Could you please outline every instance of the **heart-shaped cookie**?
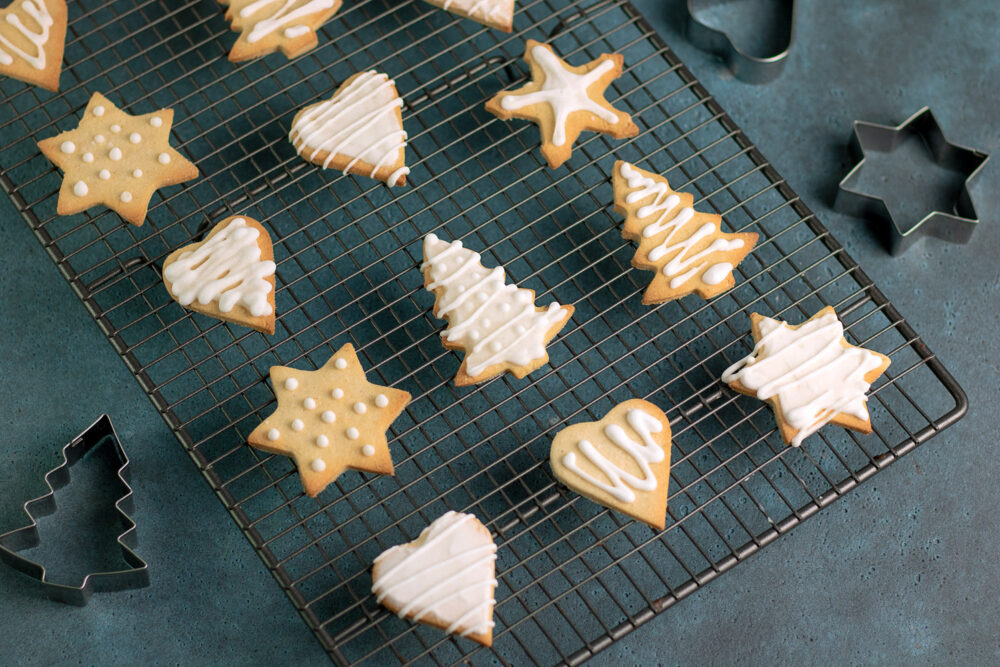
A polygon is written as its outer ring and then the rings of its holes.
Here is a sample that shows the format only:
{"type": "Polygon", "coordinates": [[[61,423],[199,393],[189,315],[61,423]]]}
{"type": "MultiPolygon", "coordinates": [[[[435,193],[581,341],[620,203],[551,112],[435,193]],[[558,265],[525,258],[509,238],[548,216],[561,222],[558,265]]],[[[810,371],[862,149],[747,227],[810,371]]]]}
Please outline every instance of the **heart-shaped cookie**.
{"type": "Polygon", "coordinates": [[[54,92],[58,90],[67,23],[67,6],[65,0],[14,0],[9,6],[0,12],[0,74],[33,84],[54,92]]]}
{"type": "Polygon", "coordinates": [[[268,334],[274,334],[275,318],[275,266],[272,242],[265,228],[256,220],[243,216],[232,216],[218,223],[202,241],[180,248],[169,255],[163,264],[163,279],[170,296],[185,308],[226,321],[249,327],[268,334]]]}
{"type": "Polygon", "coordinates": [[[488,530],[474,515],[449,511],[434,521],[412,542],[390,548],[375,558],[372,574],[373,580],[372,590],[377,601],[402,617],[421,622],[473,640],[489,647],[492,642],[495,575],[496,547],[488,530]]]}
{"type": "Polygon", "coordinates": [[[593,501],[626,514],[660,530],[664,529],[670,468],[671,434],[668,418],[656,405],[640,399],[633,399],[618,405],[599,421],[574,424],[560,431],[553,440],[550,452],[550,462],[556,478],[568,487],[593,501]]]}

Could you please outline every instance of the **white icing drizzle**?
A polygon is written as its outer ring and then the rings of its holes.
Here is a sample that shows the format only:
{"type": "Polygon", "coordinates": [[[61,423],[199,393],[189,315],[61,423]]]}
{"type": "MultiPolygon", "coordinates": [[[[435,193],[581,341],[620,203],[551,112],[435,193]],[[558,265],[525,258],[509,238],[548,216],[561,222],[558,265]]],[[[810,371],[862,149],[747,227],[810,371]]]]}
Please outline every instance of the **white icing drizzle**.
{"type": "MultiPolygon", "coordinates": [[[[280,28],[288,24],[297,22],[313,14],[330,9],[334,6],[334,0],[309,0],[303,4],[302,0],[257,0],[242,8],[239,12],[240,17],[246,19],[263,10],[271,12],[266,18],[258,19],[253,28],[247,36],[247,41],[252,44],[269,35],[280,28]],[[282,2],[281,6],[275,11],[273,6],[277,2],[282,2]]],[[[293,38],[303,35],[311,29],[308,25],[295,25],[286,29],[284,33],[286,38],[293,38]]]]}
{"type": "Polygon", "coordinates": [[[657,489],[657,479],[649,464],[663,461],[665,454],[663,448],[653,439],[652,434],[661,432],[664,426],[657,418],[638,408],[627,411],[626,420],[631,429],[642,439],[642,444],[631,439],[619,424],[608,424],[603,431],[610,442],[627,452],[636,462],[643,474],[642,479],[623,470],[610,461],[590,441],[582,440],[576,445],[581,453],[606,476],[610,484],[591,475],[578,466],[575,453],[570,451],[563,456],[562,462],[565,467],[622,502],[635,502],[636,495],[633,490],[650,491],[657,489]]]}
{"type": "Polygon", "coordinates": [[[548,332],[565,317],[565,310],[555,301],[543,310],[536,309],[531,291],[506,282],[502,267],[488,269],[482,266],[479,253],[464,248],[460,241],[445,242],[430,233],[424,240],[424,262],[420,268],[429,274],[431,281],[426,287],[429,291],[444,288],[437,301],[437,317],[447,317],[450,326],[440,334],[448,342],[461,344],[467,353],[465,361],[468,374],[474,378],[493,365],[503,363],[524,366],[546,355],[545,342],[548,332]],[[471,298],[476,294],[486,294],[486,299],[471,298]]]}
{"type": "Polygon", "coordinates": [[[271,285],[265,278],[274,274],[276,266],[272,260],[263,260],[257,241],[260,232],[247,224],[244,218],[234,218],[225,229],[215,234],[195,250],[186,251],[164,269],[164,275],[172,284],[172,291],[181,305],[187,305],[197,299],[202,306],[218,299],[220,312],[229,312],[238,304],[242,305],[255,317],[272,314],[273,310],[268,301],[271,285]]]}
{"type": "Polygon", "coordinates": [[[588,94],[588,88],[608,72],[615,68],[614,62],[606,60],[588,73],[581,75],[568,70],[560,59],[548,48],[538,44],[531,51],[532,58],[543,70],[545,77],[540,90],[522,95],[508,94],[501,99],[501,107],[506,110],[517,110],[529,105],[545,103],[550,106],[555,117],[555,124],[550,142],[554,145],[560,146],[566,143],[565,127],[569,116],[575,112],[590,112],[607,122],[614,124],[618,123],[618,116],[604,106],[593,100],[588,94]]]}
{"type": "Polygon", "coordinates": [[[479,18],[492,21],[509,20],[513,13],[514,0],[430,0],[435,4],[448,11],[457,12],[462,12],[470,18],[479,18]]]}
{"type": "Polygon", "coordinates": [[[494,625],[492,618],[493,592],[497,582],[494,577],[495,543],[483,533],[474,515],[449,511],[437,519],[422,531],[416,545],[401,545],[388,549],[375,559],[375,564],[384,563],[385,568],[373,582],[372,590],[379,604],[389,596],[397,602],[399,617],[409,616],[416,622],[430,613],[449,624],[445,632],[454,633],[464,626],[460,636],[487,633],[494,625]]]}
{"type": "Polygon", "coordinates": [[[723,382],[738,381],[764,401],[777,396],[783,419],[797,431],[791,444],[798,447],[804,440],[842,412],[867,421],[866,393],[871,387],[864,377],[883,363],[880,356],[864,348],[842,346],[843,326],[836,314],[831,311],[807,321],[794,330],[782,321],[764,317],[758,325],[761,336],[750,355],[728,368],[722,375],[723,382]]]}
{"type": "Polygon", "coordinates": [[[37,27],[37,33],[32,27],[25,24],[19,15],[12,13],[6,14],[6,23],[11,26],[35,47],[37,54],[33,55],[20,48],[0,32],[0,64],[7,65],[12,65],[14,60],[10,52],[20,57],[36,70],[43,70],[46,65],[46,56],[44,48],[50,35],[50,28],[54,25],[54,21],[45,4],[45,0],[22,0],[20,7],[25,13],[32,18],[37,27]]]}
{"type": "MultiPolygon", "coordinates": [[[[387,75],[371,70],[356,76],[350,84],[338,90],[331,99],[317,104],[300,115],[292,127],[289,138],[299,153],[311,161],[322,151],[330,152],[322,166],[326,169],[337,154],[353,158],[344,169],[345,174],[358,162],[362,160],[373,166],[369,176],[374,178],[380,168],[401,161],[407,137],[397,118],[397,110],[404,102],[395,92],[394,83],[387,75]]],[[[394,171],[386,182],[389,186],[395,185],[401,177],[409,173],[409,169],[404,166],[394,171]]]]}
{"type": "Polygon", "coordinates": [[[673,254],[662,268],[663,275],[671,279],[670,288],[676,289],[701,273],[703,282],[712,286],[725,280],[734,268],[732,264],[727,262],[712,264],[701,260],[715,253],[736,250],[744,246],[744,241],[739,238],[731,239],[717,238],[705,249],[688,256],[689,251],[704,239],[719,230],[714,222],[706,222],[686,238],[674,239],[677,234],[691,221],[695,213],[693,207],[684,207],[672,215],[680,203],[680,196],[671,192],[667,184],[644,176],[630,164],[623,162],[619,170],[631,191],[626,197],[626,204],[633,204],[655,195],[654,201],[636,210],[636,216],[640,221],[651,216],[657,216],[643,227],[642,235],[645,240],[667,232],[666,236],[648,252],[648,260],[655,263],[673,254]]]}

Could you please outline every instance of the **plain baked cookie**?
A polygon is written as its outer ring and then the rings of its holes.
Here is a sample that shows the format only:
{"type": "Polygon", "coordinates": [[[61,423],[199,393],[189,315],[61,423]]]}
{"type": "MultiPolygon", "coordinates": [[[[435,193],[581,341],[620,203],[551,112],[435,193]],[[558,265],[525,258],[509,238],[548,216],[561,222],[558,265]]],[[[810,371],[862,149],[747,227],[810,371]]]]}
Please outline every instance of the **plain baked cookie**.
{"type": "Polygon", "coordinates": [[[660,530],[664,528],[668,492],[671,450],[671,430],[667,417],[655,404],[639,399],[632,399],[618,405],[599,421],[574,424],[560,431],[554,438],[550,452],[550,463],[555,477],[572,490],[602,505],[626,514],[660,530]]]}
{"type": "Polygon", "coordinates": [[[318,42],[316,31],[341,8],[342,0],[217,0],[223,5],[228,5],[225,17],[231,23],[231,30],[241,33],[229,54],[230,62],[239,62],[254,59],[280,50],[287,58],[292,59],[314,48],[318,42]]]}
{"type": "Polygon", "coordinates": [[[0,74],[33,84],[54,92],[58,90],[67,24],[67,5],[65,0],[13,0],[8,7],[0,11],[0,74]]]}
{"type": "Polygon", "coordinates": [[[492,644],[494,596],[496,547],[488,530],[474,515],[449,511],[434,521],[412,542],[390,548],[375,558],[372,574],[372,591],[377,601],[400,616],[442,629],[446,632],[468,638],[488,647],[492,644]]]}
{"type": "Polygon", "coordinates": [[[829,423],[867,434],[872,431],[866,393],[872,384],[892,363],[886,355],[851,345],[845,340],[843,326],[832,307],[827,306],[797,327],[753,312],[750,316],[755,347],[751,354],[726,370],[721,377],[732,389],[768,402],[773,407],[782,437],[787,444],[799,446],[804,439],[829,423]]]}
{"type": "Polygon", "coordinates": [[[249,327],[267,334],[273,334],[275,326],[275,265],[271,240],[267,231],[257,220],[244,216],[231,216],[218,223],[202,241],[175,250],[164,260],[162,276],[169,295],[183,307],[215,318],[249,327]]]}

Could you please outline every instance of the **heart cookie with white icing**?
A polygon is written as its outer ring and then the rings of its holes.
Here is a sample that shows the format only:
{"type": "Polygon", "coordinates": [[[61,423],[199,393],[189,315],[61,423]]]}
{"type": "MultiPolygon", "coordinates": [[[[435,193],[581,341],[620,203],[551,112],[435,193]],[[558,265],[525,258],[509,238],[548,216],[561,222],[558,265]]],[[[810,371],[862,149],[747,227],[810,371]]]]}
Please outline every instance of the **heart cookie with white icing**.
{"type": "Polygon", "coordinates": [[[9,6],[0,12],[0,74],[33,84],[54,92],[58,90],[67,23],[67,5],[65,0],[13,0],[9,6]]]}
{"type": "Polygon", "coordinates": [[[275,325],[275,265],[271,240],[267,231],[257,220],[244,216],[232,216],[218,223],[202,241],[177,249],[165,259],[162,274],[169,295],[185,308],[222,320],[249,327],[266,334],[273,334],[275,325]]]}
{"type": "Polygon", "coordinates": [[[463,17],[471,19],[488,26],[508,33],[512,31],[515,0],[425,0],[431,4],[463,17]]]}
{"type": "Polygon", "coordinates": [[[280,50],[287,58],[292,59],[314,48],[318,44],[317,30],[341,8],[343,0],[219,0],[220,4],[227,5],[226,19],[230,22],[232,30],[241,33],[229,54],[230,62],[240,62],[257,58],[280,50]]]}
{"type": "Polygon", "coordinates": [[[442,629],[446,632],[468,638],[488,647],[492,645],[494,594],[497,583],[495,576],[496,547],[489,531],[474,515],[449,511],[434,521],[412,542],[390,548],[375,558],[372,574],[373,582],[372,591],[377,601],[400,616],[442,629]]]}
{"type": "Polygon", "coordinates": [[[396,90],[394,81],[384,74],[372,70],[353,75],[342,84],[330,99],[305,107],[297,113],[293,120],[289,138],[299,155],[316,165],[383,181],[390,186],[405,185],[409,170],[405,164],[406,133],[403,129],[401,110],[403,103],[396,90]]]}
{"type": "Polygon", "coordinates": [[[666,415],[655,404],[639,399],[633,399],[618,405],[599,421],[574,424],[560,431],[554,438],[550,452],[550,463],[556,478],[572,490],[598,503],[639,520],[659,530],[664,529],[670,469],[671,445],[671,429],[666,415]]]}

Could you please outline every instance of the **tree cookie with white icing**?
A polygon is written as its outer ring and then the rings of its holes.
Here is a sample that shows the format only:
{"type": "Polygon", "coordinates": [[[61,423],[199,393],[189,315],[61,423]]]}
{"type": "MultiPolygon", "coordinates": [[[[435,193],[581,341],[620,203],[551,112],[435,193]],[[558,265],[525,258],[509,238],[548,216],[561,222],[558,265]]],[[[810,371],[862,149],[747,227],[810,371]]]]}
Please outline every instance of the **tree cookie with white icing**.
{"type": "Polygon", "coordinates": [[[575,307],[552,302],[546,307],[535,307],[534,291],[506,283],[503,267],[488,269],[481,264],[480,253],[464,248],[461,241],[447,242],[430,233],[424,240],[424,261],[421,266],[426,289],[435,295],[434,316],[447,319],[449,326],[441,334],[444,346],[451,350],[465,350],[466,355],[455,378],[456,385],[461,386],[482,382],[508,371],[520,379],[549,361],[545,345],[564,327],[575,307]]]}
{"type": "Polygon", "coordinates": [[[624,59],[621,54],[605,54],[585,65],[573,67],[560,58],[549,45],[528,39],[524,59],[530,65],[532,81],[516,90],[497,94],[486,103],[486,110],[503,120],[516,118],[534,121],[539,126],[542,142],[541,151],[551,168],[557,168],[571,157],[573,145],[582,131],[588,130],[607,134],[617,139],[636,136],[638,128],[627,113],[612,106],[605,98],[606,88],[622,74],[624,59]]]}
{"type": "Polygon", "coordinates": [[[100,93],[94,92],[76,129],[39,141],[38,145],[43,154],[65,173],[57,204],[57,214],[71,215],[101,204],[113,210],[130,223],[140,227],[144,222],[151,197],[157,189],[191,180],[198,176],[198,168],[168,144],[174,113],[171,108],[134,116],[121,110],[100,93]]]}
{"type": "Polygon", "coordinates": [[[409,392],[369,382],[352,344],[345,344],[317,371],[304,371],[279,365],[270,368],[270,377],[277,404],[275,411],[258,425],[248,437],[248,444],[261,450],[290,457],[295,462],[306,494],[314,498],[347,469],[392,475],[394,470],[385,432],[411,400],[409,392]]]}
{"type": "Polygon", "coordinates": [[[218,319],[249,327],[266,334],[273,334],[275,326],[275,266],[272,242],[267,231],[257,220],[244,216],[231,216],[218,223],[202,241],[175,250],[164,260],[162,276],[169,295],[183,307],[218,319]]]}
{"type": "Polygon", "coordinates": [[[8,76],[54,92],[58,90],[61,71],[68,12],[65,0],[13,0],[4,10],[0,10],[0,75],[8,76]]]}
{"type": "Polygon", "coordinates": [[[497,583],[495,576],[496,547],[489,531],[474,515],[449,511],[434,521],[412,542],[390,548],[375,558],[372,574],[372,591],[377,601],[401,617],[442,629],[446,632],[468,638],[488,647],[492,645],[494,594],[497,583]]]}
{"type": "Polygon", "coordinates": [[[572,490],[603,506],[616,510],[660,530],[664,529],[669,480],[671,449],[671,430],[667,416],[655,405],[642,399],[632,399],[616,406],[599,421],[575,424],[561,430],[553,440],[550,452],[550,464],[556,478],[572,490]]]}
{"type": "Polygon", "coordinates": [[[512,31],[515,0],[424,0],[431,4],[453,13],[476,21],[487,26],[509,33],[512,31]]]}
{"type": "Polygon", "coordinates": [[[280,50],[287,58],[292,59],[314,48],[318,44],[317,30],[341,8],[343,0],[219,0],[220,4],[228,6],[225,17],[230,22],[231,30],[241,33],[229,54],[230,62],[240,62],[257,58],[280,50]]]}
{"type": "Polygon", "coordinates": [[[633,267],[656,272],[643,296],[643,305],[658,304],[694,293],[707,300],[732,288],[735,284],[734,269],[752,250],[758,239],[757,233],[727,233],[722,231],[720,215],[697,212],[692,208],[693,194],[673,191],[665,178],[623,161],[616,161],[613,172],[613,193],[616,212],[625,217],[623,236],[640,244],[632,260],[633,267]]]}
{"type": "Polygon", "coordinates": [[[398,94],[393,80],[383,73],[371,70],[353,75],[341,85],[330,99],[307,106],[300,110],[293,119],[289,140],[303,158],[324,168],[335,168],[344,172],[380,180],[391,186],[406,184],[406,176],[410,171],[405,164],[405,150],[407,135],[403,128],[401,111],[403,101],[398,94]]]}
{"type": "Polygon", "coordinates": [[[828,305],[800,325],[793,326],[781,321],[751,313],[752,333],[756,344],[751,354],[723,372],[722,380],[736,391],[768,402],[774,410],[781,434],[786,444],[797,446],[829,422],[867,435],[872,431],[866,393],[892,362],[881,353],[850,345],[844,337],[844,328],[833,308],[828,305]]]}

